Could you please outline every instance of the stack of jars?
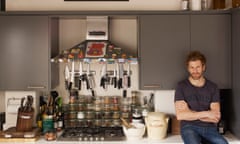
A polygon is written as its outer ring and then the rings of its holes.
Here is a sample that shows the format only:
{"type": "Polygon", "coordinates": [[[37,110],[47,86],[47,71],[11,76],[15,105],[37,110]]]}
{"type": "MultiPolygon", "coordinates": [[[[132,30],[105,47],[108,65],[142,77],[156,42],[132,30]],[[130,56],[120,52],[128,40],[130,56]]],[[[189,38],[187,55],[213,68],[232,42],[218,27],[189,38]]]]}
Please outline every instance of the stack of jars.
{"type": "Polygon", "coordinates": [[[65,116],[65,127],[67,128],[80,127],[103,127],[116,126],[120,126],[121,124],[120,118],[121,116],[127,119],[129,118],[130,110],[130,105],[129,100],[127,100],[123,99],[123,106],[121,103],[121,98],[118,96],[105,96],[103,97],[99,96],[95,97],[89,96],[80,96],[74,101],[69,101],[69,102],[65,116]]]}

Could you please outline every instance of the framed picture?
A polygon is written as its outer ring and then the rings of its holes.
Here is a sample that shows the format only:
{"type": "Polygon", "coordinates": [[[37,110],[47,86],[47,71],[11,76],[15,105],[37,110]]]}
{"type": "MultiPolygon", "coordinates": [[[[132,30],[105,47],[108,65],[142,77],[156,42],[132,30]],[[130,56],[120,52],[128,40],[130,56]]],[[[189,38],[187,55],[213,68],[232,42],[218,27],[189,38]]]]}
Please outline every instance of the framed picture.
{"type": "Polygon", "coordinates": [[[86,48],[85,57],[92,58],[104,57],[104,56],[106,53],[106,49],[108,44],[107,41],[88,41],[86,44],[86,48]]]}

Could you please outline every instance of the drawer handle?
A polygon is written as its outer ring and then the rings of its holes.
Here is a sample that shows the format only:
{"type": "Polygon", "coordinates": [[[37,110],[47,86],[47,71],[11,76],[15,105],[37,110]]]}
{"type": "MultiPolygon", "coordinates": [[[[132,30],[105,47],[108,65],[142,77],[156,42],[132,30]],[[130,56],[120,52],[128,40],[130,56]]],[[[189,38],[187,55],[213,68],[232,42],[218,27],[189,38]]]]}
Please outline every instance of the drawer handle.
{"type": "Polygon", "coordinates": [[[154,84],[150,85],[144,85],[145,88],[158,88],[162,87],[158,84],[154,84]]]}
{"type": "Polygon", "coordinates": [[[27,86],[28,89],[44,89],[46,87],[44,86],[27,86]]]}

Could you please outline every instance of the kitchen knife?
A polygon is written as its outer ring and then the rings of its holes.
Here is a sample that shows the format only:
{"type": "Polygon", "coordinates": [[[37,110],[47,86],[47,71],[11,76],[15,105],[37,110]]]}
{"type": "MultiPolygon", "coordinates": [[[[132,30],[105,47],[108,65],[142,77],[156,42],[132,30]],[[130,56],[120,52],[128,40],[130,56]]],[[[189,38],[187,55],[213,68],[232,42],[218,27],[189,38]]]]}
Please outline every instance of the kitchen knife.
{"type": "Polygon", "coordinates": [[[83,66],[81,60],[79,63],[79,77],[78,86],[78,90],[81,90],[81,87],[82,83],[81,85],[82,81],[83,70],[83,66]]]}
{"type": "Polygon", "coordinates": [[[117,88],[117,67],[116,69],[117,65],[118,64],[115,64],[114,71],[113,71],[112,84],[114,87],[115,88],[117,88]]]}
{"type": "Polygon", "coordinates": [[[74,78],[75,66],[74,59],[72,62],[71,73],[71,77],[68,89],[69,90],[73,89],[72,88],[72,86],[74,82],[74,78]]]}
{"type": "Polygon", "coordinates": [[[101,78],[100,83],[100,87],[103,87],[105,90],[106,86],[105,83],[106,85],[106,64],[103,64],[101,72],[101,78]]]}
{"type": "Polygon", "coordinates": [[[68,81],[70,76],[70,73],[68,65],[66,64],[64,73],[65,79],[65,88],[68,89],[69,85],[68,81]]]}
{"type": "Polygon", "coordinates": [[[131,67],[130,62],[128,62],[127,75],[127,87],[130,88],[131,86],[131,67]]]}
{"type": "Polygon", "coordinates": [[[123,82],[123,71],[124,73],[123,69],[123,65],[121,62],[119,65],[119,74],[118,85],[118,89],[119,89],[123,88],[123,84],[122,86],[123,82]]]}
{"type": "Polygon", "coordinates": [[[95,89],[95,82],[94,75],[91,73],[90,68],[90,63],[88,63],[87,68],[87,72],[89,84],[89,88],[92,94],[92,96],[95,96],[94,87],[95,89]]]}

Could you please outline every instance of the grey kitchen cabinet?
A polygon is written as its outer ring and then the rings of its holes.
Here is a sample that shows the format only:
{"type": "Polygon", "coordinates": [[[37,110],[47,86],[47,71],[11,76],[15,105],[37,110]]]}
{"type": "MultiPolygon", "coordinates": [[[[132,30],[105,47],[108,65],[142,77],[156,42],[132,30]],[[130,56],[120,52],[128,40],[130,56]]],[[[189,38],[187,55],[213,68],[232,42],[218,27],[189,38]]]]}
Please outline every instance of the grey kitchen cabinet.
{"type": "Polygon", "coordinates": [[[58,53],[58,24],[57,19],[46,16],[41,16],[37,15],[35,16],[5,15],[0,15],[0,47],[1,51],[0,56],[0,90],[50,90],[58,81],[58,65],[54,64],[51,64],[50,59],[52,57],[58,53]]]}
{"type": "Polygon", "coordinates": [[[207,69],[205,75],[208,78],[218,84],[219,88],[231,88],[231,14],[192,14],[190,20],[191,26],[190,24],[191,30],[190,28],[191,36],[191,50],[198,50],[204,53],[207,59],[207,69]]]}
{"type": "Polygon", "coordinates": [[[240,107],[239,103],[240,101],[240,60],[240,40],[239,42],[240,36],[240,10],[236,9],[234,9],[232,13],[232,91],[232,95],[230,107],[231,112],[230,116],[230,123],[229,121],[230,126],[229,126],[232,133],[239,138],[240,138],[240,115],[239,111],[240,107]]]}
{"type": "Polygon", "coordinates": [[[139,32],[140,30],[139,39],[139,45],[140,73],[140,89],[145,90],[173,89],[176,87],[178,81],[182,79],[186,76],[185,66],[184,61],[186,53],[189,52],[190,42],[190,36],[189,29],[190,25],[189,20],[189,15],[174,15],[176,14],[170,15],[165,14],[161,15],[143,15],[139,17],[139,32]]]}

